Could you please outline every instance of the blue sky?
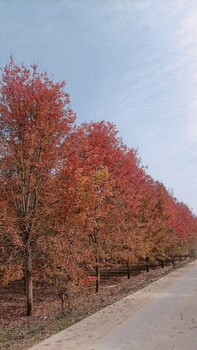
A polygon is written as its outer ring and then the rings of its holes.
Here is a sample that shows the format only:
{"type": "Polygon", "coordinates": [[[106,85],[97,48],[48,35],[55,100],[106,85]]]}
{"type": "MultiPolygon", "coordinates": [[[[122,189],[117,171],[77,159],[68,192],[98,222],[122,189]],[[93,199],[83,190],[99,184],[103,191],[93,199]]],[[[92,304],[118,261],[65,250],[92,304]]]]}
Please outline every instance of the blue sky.
{"type": "Polygon", "coordinates": [[[36,63],[43,69],[54,75],[54,81],[66,80],[73,108],[77,114],[79,122],[104,119],[115,123],[124,142],[131,147],[138,148],[143,164],[148,166],[151,175],[165,184],[167,188],[173,189],[177,198],[187,204],[197,213],[197,46],[197,0],[27,0],[0,0],[0,67],[5,66],[11,52],[16,61],[27,64],[36,63]]]}

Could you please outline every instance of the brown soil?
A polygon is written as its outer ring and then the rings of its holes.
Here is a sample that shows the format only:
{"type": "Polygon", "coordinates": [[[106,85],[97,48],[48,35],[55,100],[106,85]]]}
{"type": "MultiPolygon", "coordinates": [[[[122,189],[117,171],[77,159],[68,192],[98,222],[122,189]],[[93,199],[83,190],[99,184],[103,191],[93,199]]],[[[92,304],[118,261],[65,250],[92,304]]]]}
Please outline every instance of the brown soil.
{"type": "MultiPolygon", "coordinates": [[[[159,268],[152,270],[148,273],[144,271],[133,276],[128,280],[126,276],[122,277],[115,277],[102,281],[101,286],[100,293],[96,294],[93,286],[86,287],[75,293],[66,304],[66,314],[61,316],[61,309],[60,302],[55,291],[52,287],[41,284],[37,284],[34,291],[34,316],[30,317],[25,317],[25,297],[22,282],[18,282],[10,283],[9,286],[5,287],[0,290],[0,350],[8,349],[11,350],[24,350],[67,327],[92,314],[104,307],[142,288],[173,270],[172,266],[166,266],[163,269],[159,268]]],[[[176,267],[183,266],[188,261],[178,262],[176,267]]]]}

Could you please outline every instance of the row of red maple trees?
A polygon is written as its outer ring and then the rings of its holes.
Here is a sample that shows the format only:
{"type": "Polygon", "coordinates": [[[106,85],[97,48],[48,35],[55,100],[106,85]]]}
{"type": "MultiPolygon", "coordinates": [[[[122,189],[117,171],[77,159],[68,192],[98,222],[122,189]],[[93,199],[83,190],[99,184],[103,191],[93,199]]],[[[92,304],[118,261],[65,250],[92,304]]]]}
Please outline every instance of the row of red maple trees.
{"type": "Polygon", "coordinates": [[[57,285],[59,289],[70,283],[79,284],[96,267],[97,292],[99,288],[100,268],[110,265],[123,264],[129,266],[146,257],[154,259],[190,253],[196,250],[197,219],[186,205],[177,201],[173,194],[166,189],[162,183],[153,180],[142,165],[136,150],[128,148],[117,135],[117,131],[114,125],[105,121],[99,122],[85,123],[79,126],[75,125],[76,117],[70,106],[70,97],[64,90],[64,83],[54,83],[46,73],[41,73],[35,65],[28,67],[16,64],[11,56],[9,64],[2,70],[0,85],[0,283],[4,284],[23,278],[26,282],[27,306],[27,315],[31,315],[33,310],[33,280],[41,279],[57,285]]]}

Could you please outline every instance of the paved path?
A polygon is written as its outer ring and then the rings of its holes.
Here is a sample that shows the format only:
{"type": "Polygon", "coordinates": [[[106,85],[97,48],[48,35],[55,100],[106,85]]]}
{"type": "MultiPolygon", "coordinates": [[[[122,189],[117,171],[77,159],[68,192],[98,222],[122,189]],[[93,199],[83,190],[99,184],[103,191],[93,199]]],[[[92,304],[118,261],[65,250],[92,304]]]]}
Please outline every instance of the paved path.
{"type": "Polygon", "coordinates": [[[123,350],[197,350],[197,262],[195,261],[180,269],[175,271],[137,292],[112,305],[107,307],[91,316],[35,346],[31,350],[123,350]]]}

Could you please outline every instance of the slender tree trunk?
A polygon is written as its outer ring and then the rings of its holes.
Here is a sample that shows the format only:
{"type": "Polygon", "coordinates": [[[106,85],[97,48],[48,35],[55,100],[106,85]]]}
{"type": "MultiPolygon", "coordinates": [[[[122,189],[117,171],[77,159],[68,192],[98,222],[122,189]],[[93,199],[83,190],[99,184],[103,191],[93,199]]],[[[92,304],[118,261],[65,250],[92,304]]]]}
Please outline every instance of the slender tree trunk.
{"type": "Polygon", "coordinates": [[[148,273],[150,268],[149,263],[149,257],[146,257],[145,262],[146,260],[146,270],[148,273]]]}
{"type": "Polygon", "coordinates": [[[65,314],[64,303],[64,299],[61,299],[61,310],[63,316],[65,314]]]}
{"type": "Polygon", "coordinates": [[[96,293],[98,293],[100,288],[100,273],[99,258],[99,254],[97,249],[96,256],[96,293]]]}
{"type": "Polygon", "coordinates": [[[27,242],[26,247],[26,274],[25,279],[26,277],[26,293],[27,311],[26,309],[27,316],[31,316],[33,313],[33,288],[32,269],[32,258],[30,242],[27,242]]]}
{"type": "Polygon", "coordinates": [[[131,276],[130,269],[130,262],[128,257],[127,259],[127,276],[129,280],[131,276]]]}
{"type": "Polygon", "coordinates": [[[27,285],[26,278],[26,273],[24,270],[23,282],[23,286],[24,294],[26,294],[26,289],[27,285]]]}
{"type": "Polygon", "coordinates": [[[164,260],[162,258],[161,263],[161,267],[164,268],[164,260]]]}

